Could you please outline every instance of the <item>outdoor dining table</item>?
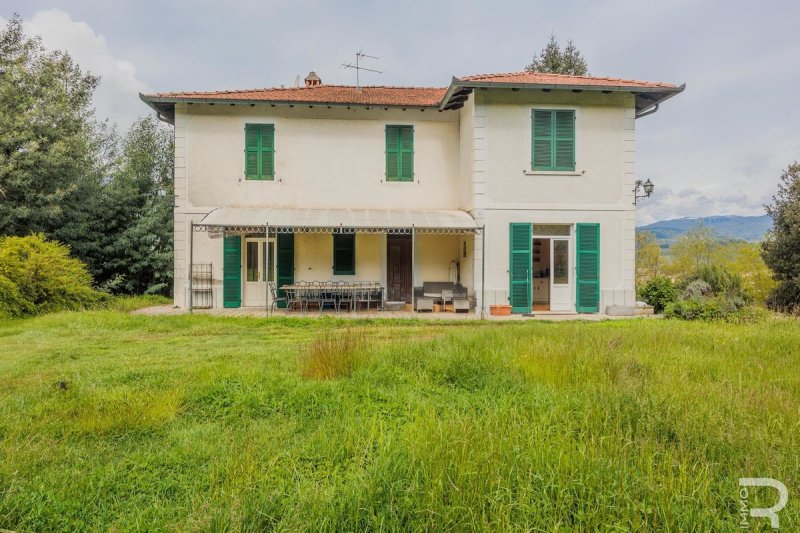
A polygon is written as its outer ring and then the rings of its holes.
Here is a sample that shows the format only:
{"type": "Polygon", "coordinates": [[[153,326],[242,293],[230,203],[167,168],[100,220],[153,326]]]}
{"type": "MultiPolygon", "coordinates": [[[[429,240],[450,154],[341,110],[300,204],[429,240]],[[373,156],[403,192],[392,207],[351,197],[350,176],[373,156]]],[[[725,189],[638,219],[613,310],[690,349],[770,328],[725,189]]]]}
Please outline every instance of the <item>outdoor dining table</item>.
{"type": "MultiPolygon", "coordinates": [[[[383,309],[384,305],[384,287],[377,283],[345,283],[331,282],[315,282],[317,283],[299,284],[297,283],[284,285],[279,288],[285,291],[301,291],[305,289],[313,289],[321,291],[327,295],[337,299],[347,295],[355,298],[357,291],[368,290],[374,292],[379,293],[379,298],[373,301],[379,305],[378,309],[383,309]]],[[[304,300],[302,293],[298,299],[304,300]]],[[[305,301],[313,301],[311,298],[305,301]]]]}

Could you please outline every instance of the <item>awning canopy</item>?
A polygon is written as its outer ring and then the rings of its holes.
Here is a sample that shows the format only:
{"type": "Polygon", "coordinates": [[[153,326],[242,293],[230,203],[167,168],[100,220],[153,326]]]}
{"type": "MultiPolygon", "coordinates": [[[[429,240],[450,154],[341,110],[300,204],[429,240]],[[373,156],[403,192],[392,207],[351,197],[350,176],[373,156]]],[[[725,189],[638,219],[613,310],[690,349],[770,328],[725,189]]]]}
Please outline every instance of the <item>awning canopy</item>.
{"type": "Polygon", "coordinates": [[[480,230],[475,221],[467,212],[459,210],[409,210],[309,209],[247,207],[225,207],[215,209],[209,213],[198,223],[194,224],[195,230],[233,233],[264,232],[268,227],[270,232],[297,233],[333,232],[346,233],[409,233],[413,230],[423,233],[475,233],[480,230]]]}

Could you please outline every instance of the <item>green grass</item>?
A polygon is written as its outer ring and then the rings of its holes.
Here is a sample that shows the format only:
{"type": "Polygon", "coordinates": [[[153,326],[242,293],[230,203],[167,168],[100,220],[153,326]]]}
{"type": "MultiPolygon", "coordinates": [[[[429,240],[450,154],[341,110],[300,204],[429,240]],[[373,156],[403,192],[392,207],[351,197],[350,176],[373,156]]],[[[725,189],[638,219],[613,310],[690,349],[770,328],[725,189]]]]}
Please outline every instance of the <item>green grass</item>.
{"type": "MultiPolygon", "coordinates": [[[[800,530],[800,374],[800,323],[786,319],[743,325],[650,320],[589,323],[496,322],[492,323],[225,318],[205,316],[133,317],[114,310],[56,314],[0,324],[0,528],[23,531],[128,530],[215,531],[413,529],[724,530],[738,530],[738,477],[769,477],[783,481],[790,490],[789,505],[779,514],[784,530],[800,530]]],[[[769,506],[777,499],[768,489],[750,489],[750,506],[769,506]]],[[[750,518],[751,526],[765,528],[766,520],[750,518]]]]}

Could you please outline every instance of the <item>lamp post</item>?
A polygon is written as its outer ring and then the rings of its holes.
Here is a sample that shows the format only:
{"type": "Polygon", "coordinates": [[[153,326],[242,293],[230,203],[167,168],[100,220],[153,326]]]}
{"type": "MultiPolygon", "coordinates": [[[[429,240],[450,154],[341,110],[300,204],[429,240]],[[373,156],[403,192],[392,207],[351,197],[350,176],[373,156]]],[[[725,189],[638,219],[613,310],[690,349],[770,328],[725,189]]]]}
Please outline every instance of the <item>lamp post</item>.
{"type": "Polygon", "coordinates": [[[634,191],[634,205],[636,205],[638,199],[643,198],[647,198],[651,196],[654,189],[654,185],[650,179],[645,180],[647,181],[637,180],[636,179],[634,191]],[[643,191],[643,194],[640,192],[643,191]]]}

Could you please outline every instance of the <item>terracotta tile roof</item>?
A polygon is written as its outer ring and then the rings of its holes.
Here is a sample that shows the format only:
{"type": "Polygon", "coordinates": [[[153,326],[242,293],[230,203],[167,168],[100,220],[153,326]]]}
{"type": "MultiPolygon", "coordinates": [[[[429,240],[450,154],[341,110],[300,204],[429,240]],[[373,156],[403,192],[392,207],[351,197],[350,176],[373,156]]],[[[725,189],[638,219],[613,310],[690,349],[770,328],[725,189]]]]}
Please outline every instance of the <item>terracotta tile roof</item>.
{"type": "Polygon", "coordinates": [[[361,87],[332,85],[318,85],[309,87],[271,88],[247,90],[200,92],[182,92],[160,93],[144,95],[145,98],[154,99],[227,100],[290,102],[307,103],[326,103],[385,106],[438,106],[447,88],[368,86],[361,87]]]}
{"type": "Polygon", "coordinates": [[[523,72],[481,74],[462,77],[457,79],[464,81],[499,83],[539,84],[556,85],[605,86],[612,87],[655,88],[677,89],[677,85],[659,82],[651,82],[605,77],[579,76],[547,73],[522,71],[523,72]]]}

